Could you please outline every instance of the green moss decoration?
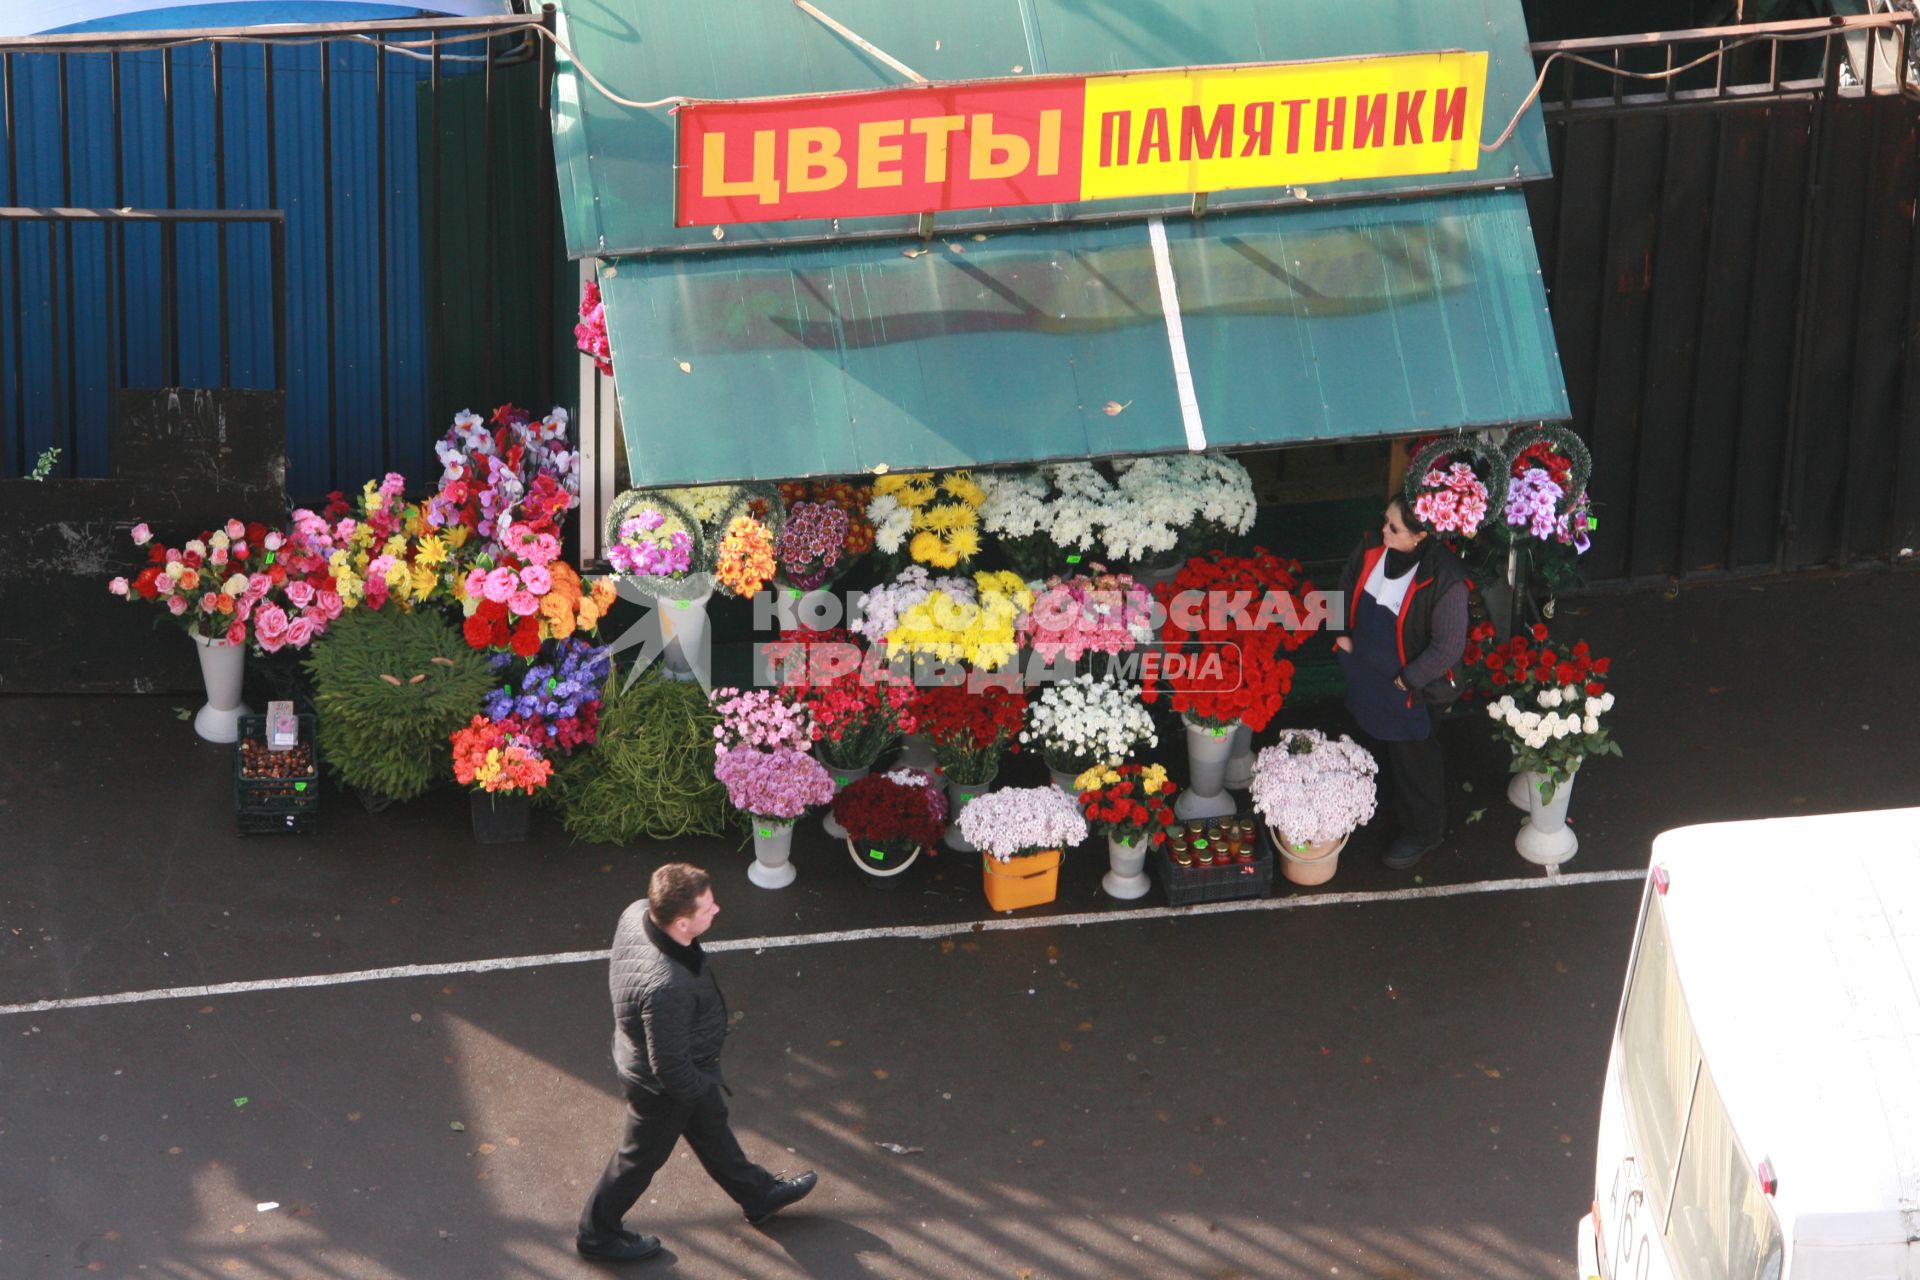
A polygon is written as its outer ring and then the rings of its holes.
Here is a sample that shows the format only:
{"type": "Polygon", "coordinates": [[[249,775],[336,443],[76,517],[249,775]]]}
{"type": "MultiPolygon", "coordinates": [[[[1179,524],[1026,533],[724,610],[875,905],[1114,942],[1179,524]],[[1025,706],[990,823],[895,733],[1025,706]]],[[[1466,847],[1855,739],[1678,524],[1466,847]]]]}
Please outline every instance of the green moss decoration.
{"type": "Polygon", "coordinates": [[[435,611],[404,612],[392,607],[379,611],[356,609],[343,614],[313,646],[304,666],[313,684],[320,749],[332,772],[345,784],[400,801],[416,798],[438,780],[452,777],[449,735],[480,711],[482,699],[495,682],[484,654],[469,647],[458,630],[435,611]]]}
{"type": "Polygon", "coordinates": [[[600,711],[598,741],[558,764],[547,790],[570,834],[589,842],[626,843],[644,837],[658,840],[723,833],[726,820],[725,791],[714,775],[714,729],[718,722],[698,684],[668,681],[651,672],[624,689],[627,674],[616,668],[608,683],[600,711]]]}

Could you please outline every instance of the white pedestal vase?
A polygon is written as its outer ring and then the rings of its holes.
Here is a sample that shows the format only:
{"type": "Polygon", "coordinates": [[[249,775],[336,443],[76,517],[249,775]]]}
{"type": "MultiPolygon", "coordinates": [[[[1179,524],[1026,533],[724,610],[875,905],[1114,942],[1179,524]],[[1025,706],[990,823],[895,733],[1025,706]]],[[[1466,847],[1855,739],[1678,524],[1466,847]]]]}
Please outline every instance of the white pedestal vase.
{"type": "Polygon", "coordinates": [[[1247,791],[1251,786],[1254,765],[1253,732],[1249,726],[1241,724],[1234,729],[1231,740],[1232,744],[1225,769],[1224,784],[1228,790],[1247,791]]]}
{"type": "Polygon", "coordinates": [[[1554,867],[1572,858],[1578,850],[1578,842],[1574,832],[1567,826],[1566,817],[1573,785],[1577,778],[1577,765],[1574,774],[1555,787],[1551,800],[1541,800],[1539,784],[1543,775],[1526,774],[1532,783],[1528,796],[1528,819],[1516,837],[1516,849],[1523,858],[1538,865],[1554,867]]]}
{"type": "Polygon", "coordinates": [[[193,718],[195,733],[205,741],[229,745],[238,739],[238,717],[252,713],[240,700],[244,670],[245,646],[228,643],[225,639],[211,639],[192,633],[208,700],[193,718]]]}
{"type": "Polygon", "coordinates": [[[1183,821],[1230,816],[1238,811],[1237,804],[1225,791],[1225,768],[1232,749],[1233,728],[1210,728],[1184,718],[1189,761],[1189,784],[1174,800],[1175,815],[1183,821]]]}
{"type": "Polygon", "coordinates": [[[794,824],[790,822],[772,822],[756,819],[754,825],[754,846],[755,860],[748,870],[748,878],[755,885],[764,889],[780,889],[791,885],[798,874],[790,862],[791,846],[794,824]]]}
{"type": "Polygon", "coordinates": [[[1144,869],[1148,844],[1144,838],[1131,842],[1123,842],[1110,833],[1107,837],[1110,869],[1101,882],[1102,891],[1115,899],[1132,900],[1144,896],[1149,890],[1151,882],[1144,869]]]}
{"type": "Polygon", "coordinates": [[[666,676],[676,681],[691,682],[697,680],[696,671],[710,669],[707,635],[709,619],[707,609],[711,594],[711,589],[684,600],[664,599],[659,601],[659,616],[664,647],[663,658],[666,676]]]}
{"type": "Polygon", "coordinates": [[[991,778],[982,784],[963,784],[949,780],[947,784],[949,802],[948,825],[942,841],[945,847],[956,852],[971,853],[979,851],[961,834],[959,819],[961,812],[967,803],[990,790],[995,780],[991,778]]]}
{"type": "MultiPolygon", "coordinates": [[[[828,764],[827,767],[833,776],[836,794],[854,781],[867,776],[871,769],[871,765],[854,768],[841,768],[828,764]]],[[[836,820],[829,806],[823,820],[823,828],[829,835],[839,839],[846,839],[848,835],[847,830],[836,820]]]]}

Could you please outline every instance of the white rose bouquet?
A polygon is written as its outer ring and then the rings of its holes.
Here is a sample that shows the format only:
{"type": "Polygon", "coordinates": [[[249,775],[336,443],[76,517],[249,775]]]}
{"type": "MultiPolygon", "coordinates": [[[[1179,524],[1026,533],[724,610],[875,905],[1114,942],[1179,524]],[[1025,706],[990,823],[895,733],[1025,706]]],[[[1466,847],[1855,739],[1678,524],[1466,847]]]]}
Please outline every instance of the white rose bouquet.
{"type": "Polygon", "coordinates": [[[1559,785],[1570,781],[1586,756],[1623,754],[1601,718],[1615,705],[1613,693],[1588,694],[1580,685],[1566,684],[1523,691],[1519,699],[1509,693],[1488,705],[1488,714],[1514,751],[1513,772],[1531,771],[1541,775],[1541,800],[1548,803],[1559,785]]]}

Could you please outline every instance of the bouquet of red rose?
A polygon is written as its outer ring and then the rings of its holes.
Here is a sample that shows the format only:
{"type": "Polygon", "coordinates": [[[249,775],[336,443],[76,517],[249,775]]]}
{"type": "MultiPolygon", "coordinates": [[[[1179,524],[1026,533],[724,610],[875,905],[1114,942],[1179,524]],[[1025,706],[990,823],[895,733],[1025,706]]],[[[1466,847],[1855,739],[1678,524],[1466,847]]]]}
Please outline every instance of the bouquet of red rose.
{"type": "Polygon", "coordinates": [[[1164,766],[1132,763],[1118,766],[1097,765],[1075,778],[1075,792],[1082,813],[1090,825],[1124,844],[1137,844],[1144,838],[1150,847],[1165,843],[1168,831],[1178,822],[1171,804],[1177,789],[1170,781],[1164,766]]]}
{"type": "Polygon", "coordinates": [[[1538,623],[1528,631],[1518,632],[1503,643],[1497,643],[1493,623],[1480,623],[1471,629],[1462,661],[1478,690],[1495,699],[1510,693],[1518,699],[1545,688],[1579,687],[1585,697],[1604,696],[1611,659],[1593,657],[1585,640],[1564,648],[1550,641],[1547,626],[1538,623]]]}
{"type": "Polygon", "coordinates": [[[1190,559],[1171,582],[1159,586],[1155,592],[1167,612],[1161,631],[1162,662],[1144,664],[1143,699],[1150,705],[1166,692],[1175,711],[1206,727],[1219,728],[1244,723],[1256,731],[1263,730],[1282,706],[1293,682],[1294,664],[1282,655],[1298,648],[1312,635],[1301,600],[1315,589],[1298,564],[1256,546],[1247,556],[1229,556],[1218,550],[1190,559]]]}
{"type": "Polygon", "coordinates": [[[948,810],[945,792],[932,775],[915,769],[898,769],[857,779],[841,790],[831,803],[832,812],[852,842],[919,846],[933,852],[945,831],[948,810]]]}
{"type": "Polygon", "coordinates": [[[962,786],[986,785],[996,775],[1003,751],[1019,751],[1018,738],[1025,723],[1026,701],[1023,691],[989,683],[974,690],[963,684],[933,686],[919,691],[914,707],[915,732],[929,737],[938,766],[949,781],[962,786]]]}

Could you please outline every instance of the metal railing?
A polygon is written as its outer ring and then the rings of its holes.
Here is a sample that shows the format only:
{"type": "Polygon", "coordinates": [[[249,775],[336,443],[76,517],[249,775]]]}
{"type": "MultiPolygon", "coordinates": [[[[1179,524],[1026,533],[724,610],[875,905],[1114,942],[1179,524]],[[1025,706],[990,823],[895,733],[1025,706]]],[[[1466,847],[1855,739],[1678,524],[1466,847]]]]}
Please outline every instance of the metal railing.
{"type": "Polygon", "coordinates": [[[1901,93],[1920,96],[1920,83],[1914,74],[1913,13],[1895,10],[1841,18],[1780,22],[1531,43],[1530,48],[1542,75],[1541,102],[1547,111],[1721,101],[1729,98],[1815,92],[1831,84],[1868,93],[1901,93]]]}

